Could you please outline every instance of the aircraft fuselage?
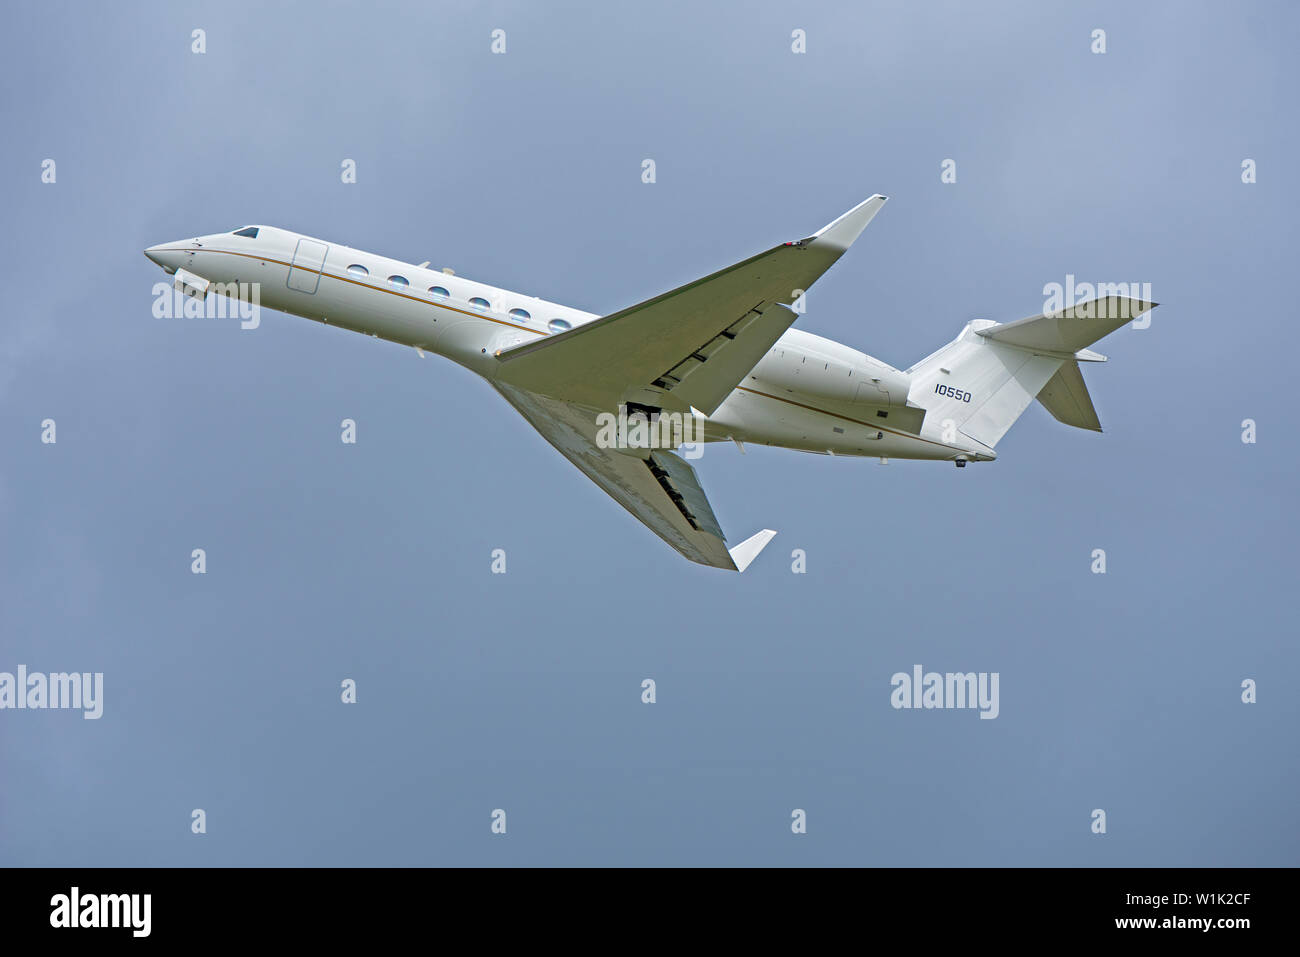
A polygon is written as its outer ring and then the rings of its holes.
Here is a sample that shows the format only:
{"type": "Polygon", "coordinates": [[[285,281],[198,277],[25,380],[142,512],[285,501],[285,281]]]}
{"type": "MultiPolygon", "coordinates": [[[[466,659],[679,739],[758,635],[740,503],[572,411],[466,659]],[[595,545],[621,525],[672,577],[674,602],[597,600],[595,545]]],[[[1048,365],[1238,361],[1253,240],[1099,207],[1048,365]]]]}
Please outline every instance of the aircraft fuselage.
{"type": "MultiPolygon", "coordinates": [[[[596,320],[598,315],[342,245],[263,225],[250,237],[225,232],[151,247],[145,254],[171,274],[181,269],[214,284],[257,283],[262,306],[443,356],[492,380],[497,369],[499,351],[596,320]]],[[[941,423],[926,422],[908,402],[910,376],[855,349],[801,330],[789,329],[705,422],[705,441],[728,440],[839,455],[924,459],[992,459],[995,454],[942,432],[941,423]],[[899,424],[911,414],[916,431],[899,424]]]]}

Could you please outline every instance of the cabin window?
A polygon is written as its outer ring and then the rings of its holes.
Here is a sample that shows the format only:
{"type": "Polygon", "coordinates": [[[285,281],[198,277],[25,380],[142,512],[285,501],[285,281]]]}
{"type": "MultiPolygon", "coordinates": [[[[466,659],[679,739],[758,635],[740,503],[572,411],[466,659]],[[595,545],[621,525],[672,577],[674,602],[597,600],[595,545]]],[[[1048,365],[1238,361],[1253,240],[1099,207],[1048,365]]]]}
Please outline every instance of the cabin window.
{"type": "Polygon", "coordinates": [[[526,321],[532,318],[531,317],[530,313],[521,308],[514,308],[509,311],[509,316],[518,321],[526,321]]]}
{"type": "Polygon", "coordinates": [[[409,281],[405,278],[399,275],[390,275],[388,278],[388,282],[395,287],[401,288],[409,286],[409,281]]]}
{"type": "Polygon", "coordinates": [[[428,289],[429,294],[438,299],[445,300],[449,298],[449,291],[443,287],[434,285],[428,289]]]}
{"type": "Polygon", "coordinates": [[[257,238],[259,230],[259,227],[251,226],[236,230],[233,235],[250,238],[257,238]]]}
{"type": "Polygon", "coordinates": [[[490,304],[487,300],[480,297],[474,297],[468,300],[469,304],[483,310],[490,310],[490,304]]]}
{"type": "Polygon", "coordinates": [[[356,264],[352,264],[347,267],[347,272],[356,277],[364,277],[368,276],[368,269],[362,265],[356,264]]]}
{"type": "Polygon", "coordinates": [[[566,320],[557,318],[552,320],[548,323],[548,329],[553,333],[558,333],[572,328],[570,323],[566,320]]]}

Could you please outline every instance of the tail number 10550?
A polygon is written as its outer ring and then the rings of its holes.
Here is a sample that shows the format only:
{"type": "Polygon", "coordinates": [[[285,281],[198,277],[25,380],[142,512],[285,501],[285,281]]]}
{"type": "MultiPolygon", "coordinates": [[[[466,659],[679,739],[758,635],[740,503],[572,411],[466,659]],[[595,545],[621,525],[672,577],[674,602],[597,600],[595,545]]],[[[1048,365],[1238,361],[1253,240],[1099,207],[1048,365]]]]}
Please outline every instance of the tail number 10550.
{"type": "Polygon", "coordinates": [[[966,403],[971,403],[971,393],[959,390],[941,383],[935,386],[935,393],[957,399],[966,403]]]}

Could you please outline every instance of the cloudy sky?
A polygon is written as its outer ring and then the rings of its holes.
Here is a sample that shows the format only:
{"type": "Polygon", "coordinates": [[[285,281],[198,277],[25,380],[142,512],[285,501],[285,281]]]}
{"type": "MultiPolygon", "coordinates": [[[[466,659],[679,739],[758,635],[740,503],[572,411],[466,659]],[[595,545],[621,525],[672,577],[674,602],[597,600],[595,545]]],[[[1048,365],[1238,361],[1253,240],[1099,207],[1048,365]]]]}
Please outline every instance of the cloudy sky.
{"type": "Polygon", "coordinates": [[[26,865],[809,865],[1280,865],[1297,863],[1296,451],[1290,355],[1294,340],[1296,11],[1287,4],[654,4],[192,3],[15,6],[1,35],[5,308],[0,331],[0,670],[103,672],[103,717],[68,711],[0,710],[0,863],[26,865]],[[478,378],[442,359],[275,313],[249,331],[232,322],[154,319],[148,244],[268,223],[605,314],[812,231],[875,191],[892,198],[852,250],[813,288],[799,325],[905,368],[977,318],[1009,321],[1040,312],[1047,282],[1150,282],[1159,307],[1148,329],[1123,328],[1098,346],[1112,361],[1086,370],[1105,434],[1068,429],[1035,404],[999,445],[999,461],[969,468],[712,446],[696,466],[732,543],[765,526],[781,533],[743,577],[688,564],[563,460],[478,378]],[[891,675],[917,666],[1000,675],[1000,716],[891,708],[891,675]],[[340,443],[341,419],[357,421],[357,444],[340,443]],[[494,548],[507,550],[507,574],[489,573],[494,548]],[[206,550],[207,574],[191,574],[193,549],[206,550]],[[507,834],[490,833],[495,808],[507,811],[507,834]],[[642,679],[656,680],[657,703],[641,703],[642,679]]]}

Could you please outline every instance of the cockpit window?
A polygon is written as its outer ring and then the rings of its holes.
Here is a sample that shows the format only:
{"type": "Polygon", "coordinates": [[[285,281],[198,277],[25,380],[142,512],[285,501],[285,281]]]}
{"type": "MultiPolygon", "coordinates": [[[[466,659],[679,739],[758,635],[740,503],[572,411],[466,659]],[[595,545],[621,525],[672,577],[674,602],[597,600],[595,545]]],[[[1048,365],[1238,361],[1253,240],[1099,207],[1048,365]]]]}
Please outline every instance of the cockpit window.
{"type": "Polygon", "coordinates": [[[250,238],[257,238],[259,230],[259,228],[255,226],[250,226],[238,230],[233,233],[233,235],[250,238]]]}

